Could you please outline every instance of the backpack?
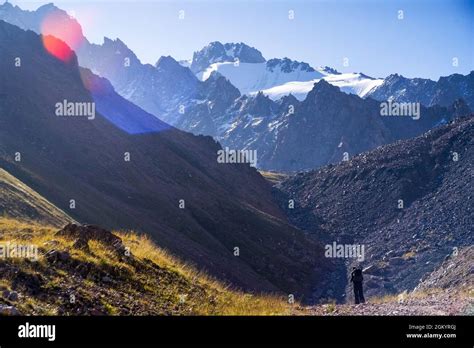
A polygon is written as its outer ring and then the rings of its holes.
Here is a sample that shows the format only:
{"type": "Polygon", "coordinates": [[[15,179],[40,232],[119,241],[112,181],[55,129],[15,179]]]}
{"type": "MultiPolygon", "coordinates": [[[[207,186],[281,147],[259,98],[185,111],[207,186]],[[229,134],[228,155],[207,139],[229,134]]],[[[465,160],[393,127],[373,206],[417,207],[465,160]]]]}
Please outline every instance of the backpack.
{"type": "Polygon", "coordinates": [[[362,282],[363,280],[362,270],[360,269],[356,269],[353,273],[353,281],[356,282],[362,282]]]}

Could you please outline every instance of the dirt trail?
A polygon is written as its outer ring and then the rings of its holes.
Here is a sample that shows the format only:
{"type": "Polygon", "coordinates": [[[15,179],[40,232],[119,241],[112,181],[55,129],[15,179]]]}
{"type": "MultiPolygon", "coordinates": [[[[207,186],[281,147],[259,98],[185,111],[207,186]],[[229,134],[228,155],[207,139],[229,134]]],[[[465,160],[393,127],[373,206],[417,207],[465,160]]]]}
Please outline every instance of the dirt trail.
{"type": "Polygon", "coordinates": [[[474,300],[473,293],[469,296],[468,291],[463,291],[443,290],[430,293],[413,293],[396,296],[384,299],[369,300],[364,304],[355,305],[347,304],[328,304],[306,307],[302,308],[306,315],[401,315],[438,315],[442,316],[447,315],[474,315],[474,300]]]}

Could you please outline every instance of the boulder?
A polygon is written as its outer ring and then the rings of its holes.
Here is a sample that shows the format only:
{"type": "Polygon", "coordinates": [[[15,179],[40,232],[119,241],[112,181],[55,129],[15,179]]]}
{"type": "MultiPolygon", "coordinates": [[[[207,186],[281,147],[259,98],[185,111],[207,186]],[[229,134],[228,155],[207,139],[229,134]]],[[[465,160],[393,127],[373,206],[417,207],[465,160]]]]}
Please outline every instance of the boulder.
{"type": "Polygon", "coordinates": [[[64,251],[53,250],[55,249],[48,251],[45,255],[45,257],[48,261],[52,263],[59,262],[66,262],[70,260],[72,258],[71,257],[69,253],[70,252],[64,251]]]}
{"type": "Polygon", "coordinates": [[[88,242],[92,240],[100,242],[104,244],[108,247],[114,250],[119,254],[123,256],[126,249],[122,242],[121,238],[113,234],[112,232],[94,225],[79,225],[70,223],[56,233],[56,235],[77,240],[73,246],[83,250],[89,250],[88,242]]]}
{"type": "Polygon", "coordinates": [[[7,299],[12,302],[14,302],[18,301],[19,297],[18,293],[14,291],[11,291],[8,296],[7,299]]]}
{"type": "Polygon", "coordinates": [[[0,316],[18,316],[22,314],[13,306],[11,306],[1,305],[0,303],[0,316]]]}

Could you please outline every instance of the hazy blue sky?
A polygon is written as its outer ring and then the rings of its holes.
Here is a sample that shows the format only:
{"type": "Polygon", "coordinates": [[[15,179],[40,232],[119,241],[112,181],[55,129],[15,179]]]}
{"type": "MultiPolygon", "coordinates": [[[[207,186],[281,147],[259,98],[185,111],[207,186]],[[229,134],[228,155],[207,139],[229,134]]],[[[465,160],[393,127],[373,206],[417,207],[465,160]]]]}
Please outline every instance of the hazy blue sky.
{"type": "MultiPolygon", "coordinates": [[[[104,36],[122,39],[144,63],[155,63],[161,55],[170,55],[179,60],[191,58],[194,52],[212,41],[231,42],[244,42],[259,49],[267,59],[286,56],[293,59],[305,61],[314,66],[327,65],[342,71],[362,72],[375,77],[382,77],[396,72],[409,77],[428,77],[433,79],[456,72],[465,74],[474,69],[474,0],[344,0],[323,1],[311,0],[259,0],[194,0],[114,1],[110,0],[94,1],[54,1],[57,6],[75,14],[89,40],[101,44],[104,36]],[[452,64],[453,56],[458,58],[459,66],[454,68],[452,64]],[[349,58],[349,67],[343,67],[343,57],[349,58]],[[289,20],[289,10],[294,10],[295,19],[289,20]],[[398,19],[399,9],[403,11],[404,19],[398,19]],[[184,19],[179,18],[180,10],[184,10],[184,19]]],[[[49,1],[17,1],[11,1],[23,8],[32,10],[49,1]]]]}

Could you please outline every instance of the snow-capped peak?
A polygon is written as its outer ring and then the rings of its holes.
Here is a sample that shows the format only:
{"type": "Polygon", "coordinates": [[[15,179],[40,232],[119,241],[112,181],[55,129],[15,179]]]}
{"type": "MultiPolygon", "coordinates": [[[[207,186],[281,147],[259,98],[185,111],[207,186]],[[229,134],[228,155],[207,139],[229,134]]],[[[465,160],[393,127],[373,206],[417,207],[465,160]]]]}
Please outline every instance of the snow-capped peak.
{"type": "Polygon", "coordinates": [[[184,67],[190,68],[192,61],[191,59],[186,59],[188,60],[182,60],[178,61],[179,64],[184,67]]]}
{"type": "Polygon", "coordinates": [[[298,70],[302,71],[311,72],[315,72],[315,69],[311,67],[308,63],[302,62],[294,61],[286,57],[282,59],[275,58],[268,60],[266,64],[267,69],[272,72],[276,69],[278,69],[282,72],[286,73],[290,73],[298,70]]]}
{"type": "Polygon", "coordinates": [[[322,79],[331,84],[340,88],[344,92],[350,94],[355,94],[361,97],[363,97],[376,87],[383,83],[383,79],[375,79],[360,73],[340,73],[336,74],[327,74],[321,78],[304,81],[292,81],[263,90],[264,93],[274,100],[280,99],[282,97],[291,93],[299,100],[304,100],[306,96],[312,89],[315,83],[319,82],[322,79]]]}
{"type": "Polygon", "coordinates": [[[229,62],[258,63],[266,62],[260,51],[243,43],[227,43],[223,44],[217,41],[215,41],[206,46],[202,49],[194,53],[191,65],[191,70],[195,73],[201,72],[211,65],[215,63],[229,62]]]}
{"type": "Polygon", "coordinates": [[[322,67],[319,67],[317,70],[326,75],[332,74],[333,75],[337,75],[341,74],[340,72],[333,68],[326,66],[322,67]]]}
{"type": "Polygon", "coordinates": [[[315,83],[323,79],[329,83],[338,87],[344,92],[358,95],[362,98],[382,83],[383,79],[375,79],[361,73],[341,73],[330,67],[326,66],[315,68],[311,67],[309,63],[292,60],[288,58],[274,58],[267,61],[258,50],[243,43],[221,43],[216,41],[211,43],[199,51],[195,52],[190,67],[191,69],[201,81],[206,81],[213,72],[218,72],[229,80],[243,95],[255,95],[260,91],[274,100],[279,99],[284,96],[291,94],[300,100],[304,99],[315,83]]]}

